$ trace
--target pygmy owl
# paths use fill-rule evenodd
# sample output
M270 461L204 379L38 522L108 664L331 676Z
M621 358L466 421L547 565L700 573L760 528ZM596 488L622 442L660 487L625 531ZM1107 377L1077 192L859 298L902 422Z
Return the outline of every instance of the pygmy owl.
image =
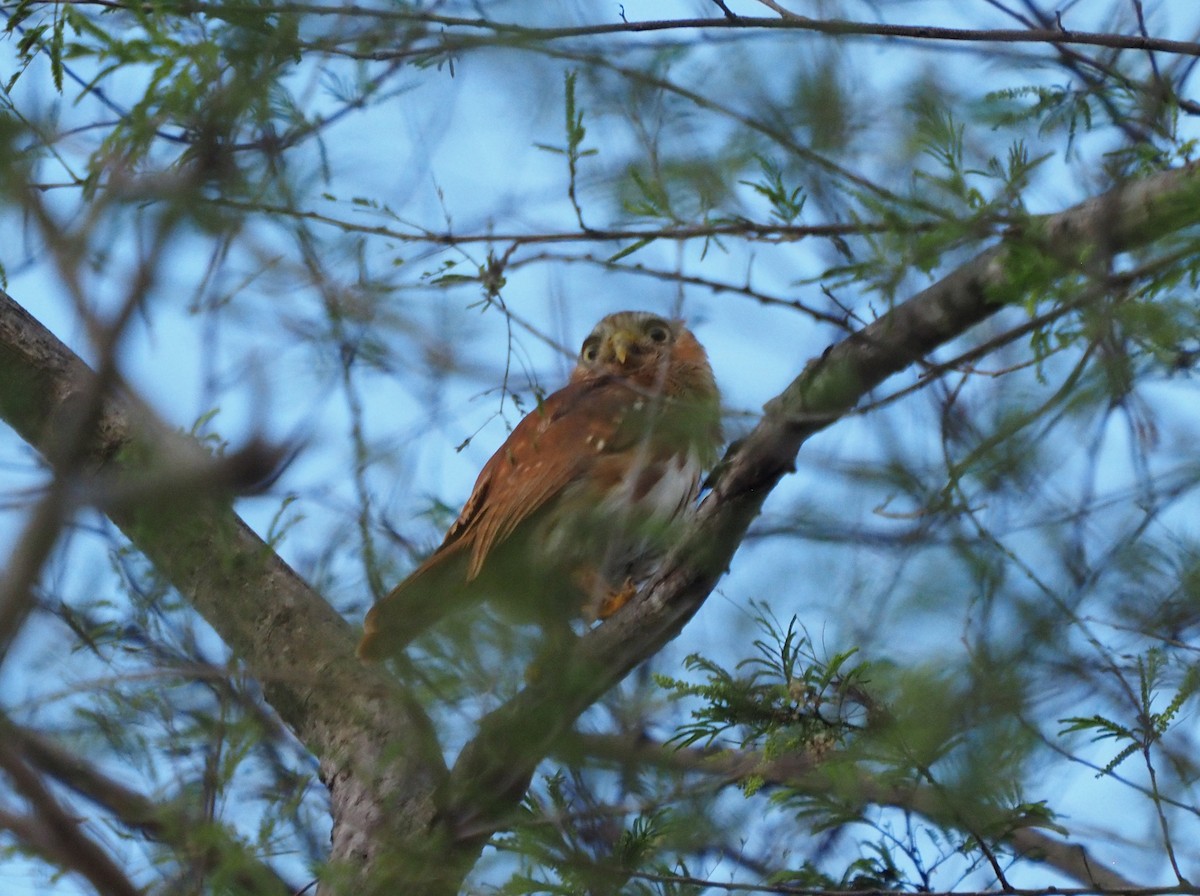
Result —
M589 620L608 617L633 595L671 545L680 521L694 507L703 471L714 465L721 442L718 391L705 351L681 321L628 310L603 318L584 341L568 385L547 397L519 423L482 470L467 502L438 549L368 612L358 656L376 660L393 654L447 613L485 597L518 619L558 624L580 614Z

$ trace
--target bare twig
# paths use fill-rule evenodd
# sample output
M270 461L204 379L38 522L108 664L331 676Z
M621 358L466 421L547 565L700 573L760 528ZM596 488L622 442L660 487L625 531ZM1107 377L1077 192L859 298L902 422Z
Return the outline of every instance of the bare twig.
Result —
M806 18L785 8L774 0L758 0L758 2L779 14L783 19L790 20L802 20Z
M765 241L791 242L811 238L835 238L891 232L896 229L894 224L866 222L801 225L788 225L746 220L726 221L677 226L630 228L592 228L577 230L533 232L465 232L433 231L425 228L401 229L404 222L393 225L363 224L315 211L222 198L214 203L241 212L272 215L328 225L344 232L386 237L404 242L451 246L479 243L492 244L510 243L517 246L570 243L599 243L657 241L671 242L726 236ZM920 222L905 225L905 230L917 232L931 226Z
M480 18L471 18L354 6L323 7L309 4L285 3L279 5L278 10L312 15L337 15L341 17L361 17L423 23L432 27L428 37L437 45L425 49L463 50L475 45L495 48L497 39L518 40L526 44L615 34L735 29L746 30L810 31L833 36L878 36L920 41L942 41L984 43L1074 44L1170 53L1192 56L1200 55L1200 43L1132 35L1051 29L966 29L927 25L906 25L791 16L785 17L684 18L672 20L616 21L585 25L541 28ZM480 31L481 36L457 35L456 31ZM387 58L385 50L378 58Z

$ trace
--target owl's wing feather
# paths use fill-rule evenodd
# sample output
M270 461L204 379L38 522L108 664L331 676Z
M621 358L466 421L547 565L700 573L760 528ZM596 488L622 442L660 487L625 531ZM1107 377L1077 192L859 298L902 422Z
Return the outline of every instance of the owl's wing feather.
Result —
M448 533L443 548L461 540L471 542L471 558L467 573L468 581L476 577L491 550L506 539L523 522L575 481L587 476L601 457L623 448L622 423L636 395L615 377L606 376L570 384L546 398L538 408L522 419L499 450L484 467L462 514Z
M630 440L622 424L637 394L614 376L602 376L572 383L545 398L536 409L523 418L483 468L467 501L439 548L411 574L370 609L365 620L365 634L358 651L360 657L375 659L389 656L460 603L455 598L479 573L489 553L521 524L573 482L589 474L605 456L628 446Z

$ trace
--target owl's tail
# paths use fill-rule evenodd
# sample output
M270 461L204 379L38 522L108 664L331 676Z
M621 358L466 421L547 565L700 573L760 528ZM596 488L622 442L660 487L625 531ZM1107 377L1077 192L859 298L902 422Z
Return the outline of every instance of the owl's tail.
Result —
M465 589L465 560L458 551L438 551L431 556L409 576L370 608L364 620L364 634L357 648L357 656L364 661L379 661L399 654L413 640L459 606Z

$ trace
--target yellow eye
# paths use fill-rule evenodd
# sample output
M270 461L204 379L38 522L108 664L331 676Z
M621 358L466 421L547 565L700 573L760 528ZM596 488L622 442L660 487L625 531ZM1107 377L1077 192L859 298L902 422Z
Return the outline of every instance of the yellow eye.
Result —
M588 363L594 363L597 359L600 345L599 340L594 337L589 337L583 344L580 354L581 359Z
M651 340L656 343L664 343L668 341L671 335L668 325L661 321L655 320L649 322L646 328L646 333Z

